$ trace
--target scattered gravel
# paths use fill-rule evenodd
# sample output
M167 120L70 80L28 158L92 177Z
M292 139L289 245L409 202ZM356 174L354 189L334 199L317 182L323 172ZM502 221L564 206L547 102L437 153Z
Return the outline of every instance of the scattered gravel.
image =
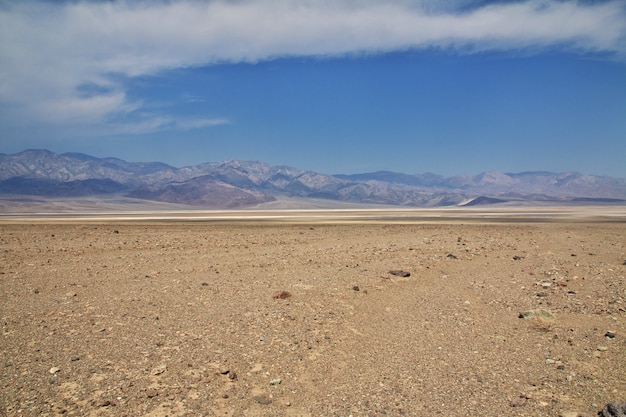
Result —
M612 401L625 399L626 266L620 265L626 252L625 223L556 223L431 224L300 224L184 222L27 224L0 223L0 325L0 416L282 416L424 416L428 415L525 416L594 415L623 416L623 406L602 407ZM536 316L519 320L520 312L534 311Z

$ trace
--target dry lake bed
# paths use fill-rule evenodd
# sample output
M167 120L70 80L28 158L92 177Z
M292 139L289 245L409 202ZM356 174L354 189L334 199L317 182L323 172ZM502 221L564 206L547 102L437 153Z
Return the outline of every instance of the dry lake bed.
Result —
M567 209L379 211L315 211L38 215L0 215L0 416L368 416L593 416L609 401L626 401L626 214L623 206L606 209Z

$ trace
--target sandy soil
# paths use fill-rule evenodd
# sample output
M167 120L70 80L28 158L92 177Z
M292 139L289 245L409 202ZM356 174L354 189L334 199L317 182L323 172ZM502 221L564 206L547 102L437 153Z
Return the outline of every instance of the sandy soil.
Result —
M0 343L0 415L189 416L558 416L595 415L606 402L626 399L626 223L581 221L475 223L458 221L440 222L364 222L360 224L221 222L73 222L52 224L21 222L0 224L0 313L2 328ZM521 312L540 309L553 313L555 318L519 318ZM391 274L392 269L410 272L408 278Z

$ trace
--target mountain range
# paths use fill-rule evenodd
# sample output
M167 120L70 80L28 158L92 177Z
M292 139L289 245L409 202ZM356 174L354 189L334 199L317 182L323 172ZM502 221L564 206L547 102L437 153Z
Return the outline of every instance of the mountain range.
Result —
M178 168L159 162L129 162L116 158L99 158L79 153L58 154L47 150L27 150L16 154L0 154L0 194L15 196L80 197L98 195L112 195L145 200L182 204L204 208L229 209L253 206L285 198L322 199L338 202L426 207L490 204L536 201L547 202L626 203L626 179L575 173L528 172L516 173L486 172L478 175L461 175L446 177L430 173L410 174L382 171L372 173L327 175L286 166L277 166L255 161L240 161L232 160Z

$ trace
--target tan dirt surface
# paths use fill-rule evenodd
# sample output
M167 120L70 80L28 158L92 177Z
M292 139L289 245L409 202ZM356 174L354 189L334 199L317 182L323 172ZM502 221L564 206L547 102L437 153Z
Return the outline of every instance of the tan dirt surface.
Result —
M606 402L626 399L626 222L614 222L434 223L412 224L400 222L348 224L316 222L288 223L144 222L78 222L59 224L33 223L0 224L0 416L66 415L71 416L556 416L595 415ZM544 316L519 318L521 312L544 309ZM409 272L408 278L390 274L393 269Z

